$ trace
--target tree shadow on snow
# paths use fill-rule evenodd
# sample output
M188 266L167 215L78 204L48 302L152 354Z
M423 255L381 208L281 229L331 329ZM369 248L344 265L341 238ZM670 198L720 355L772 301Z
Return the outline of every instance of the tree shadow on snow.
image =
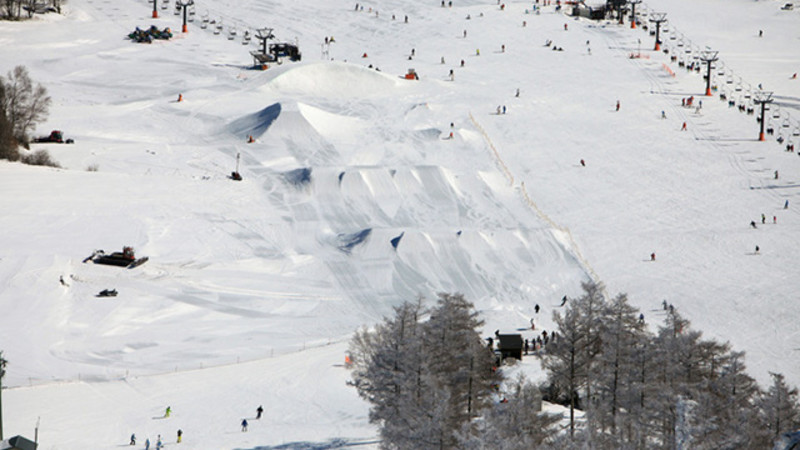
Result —
M282 444L274 446L260 446L249 449L234 449L237 450L327 450L334 449L349 448L361 446L378 444L380 440L371 440L367 441L363 440L352 440L339 438L335 438L325 442L297 442Z

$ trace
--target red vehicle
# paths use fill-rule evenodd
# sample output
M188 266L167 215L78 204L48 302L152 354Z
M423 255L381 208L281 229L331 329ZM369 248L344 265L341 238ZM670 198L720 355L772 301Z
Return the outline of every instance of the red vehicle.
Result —
M74 143L74 139L69 139L63 140L63 132L59 130L52 130L49 136L36 138L35 137L34 142L39 143L63 143L70 144Z

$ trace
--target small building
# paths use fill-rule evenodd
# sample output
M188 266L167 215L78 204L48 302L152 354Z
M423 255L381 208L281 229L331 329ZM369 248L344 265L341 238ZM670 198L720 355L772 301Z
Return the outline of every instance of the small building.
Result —
M501 354L501 359L514 358L518 360L522 360L523 348L523 340L521 334L499 334L497 337L497 347Z
M21 436L15 436L1 442L0 443L0 450L37 450L37 444Z
M606 10L606 5L587 5L582 2L573 6L572 13L573 17L583 17L592 20L602 20L605 18Z

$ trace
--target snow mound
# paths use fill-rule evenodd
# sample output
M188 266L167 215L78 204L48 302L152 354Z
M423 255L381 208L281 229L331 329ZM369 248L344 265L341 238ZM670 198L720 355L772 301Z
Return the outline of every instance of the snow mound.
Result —
M268 83L267 87L284 95L291 95L307 97L340 98L361 98L388 94L392 89L397 88L401 80L374 70L350 64L334 62L304 65L300 65L280 73Z
M275 103L255 113L244 116L232 122L228 125L228 130L235 135L247 135L256 138L263 135L280 115L282 110L282 105L279 103Z

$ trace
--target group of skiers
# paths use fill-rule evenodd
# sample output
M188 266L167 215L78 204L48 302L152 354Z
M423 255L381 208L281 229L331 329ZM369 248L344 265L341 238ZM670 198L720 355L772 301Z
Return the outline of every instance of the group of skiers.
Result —
M165 444L163 442L162 437L160 433L157 437L154 449L158 450L162 449ZM264 411L263 405L259 405L256 411L256 420L260 420ZM178 429L176 433L176 443L182 443L183 429ZM242 432L247 432L249 423L246 418L241 421ZM131 433L129 445L132 446L136 445L137 439L135 433ZM167 418L170 417L172 411L170 406L168 406L165 411L163 418ZM147 437L144 443L145 450L150 450L151 443L149 437Z

